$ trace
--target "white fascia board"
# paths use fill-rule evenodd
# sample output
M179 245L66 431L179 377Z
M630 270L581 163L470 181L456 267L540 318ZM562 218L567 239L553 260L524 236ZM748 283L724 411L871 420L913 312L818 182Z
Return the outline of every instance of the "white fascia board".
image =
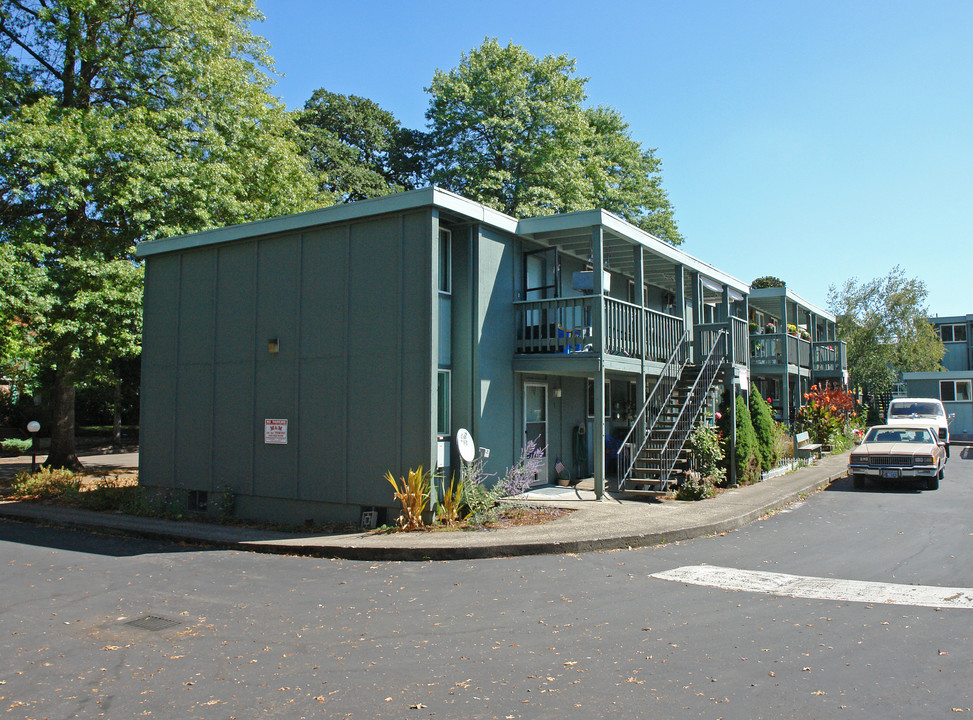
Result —
M736 290L742 295L749 294L750 288L748 284L687 253L628 222L614 214L603 210L587 210L556 215L536 217L522 220L518 222L518 233L522 235L531 235L536 233L565 231L600 225L614 234L629 240L634 244L640 244L654 254L679 264L710 278L722 285L726 285Z
M427 207L437 207L466 217L474 221L486 223L509 232L516 232L516 219L450 192L433 186L416 190L274 218L246 223L184 235L144 242L137 247L137 256L142 257L257 237L298 231L317 226L360 219L366 217Z

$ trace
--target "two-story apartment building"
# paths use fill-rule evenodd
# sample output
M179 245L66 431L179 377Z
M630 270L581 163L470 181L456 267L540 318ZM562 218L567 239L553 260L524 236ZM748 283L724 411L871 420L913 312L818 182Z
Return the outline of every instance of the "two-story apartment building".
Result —
M941 399L948 415L955 415L950 423L951 437L958 440L973 440L973 314L936 317L929 318L945 347L945 352L942 362L945 372L903 373L903 379L907 395L914 397L931 397Z
M601 210L518 220L439 188L426 189L140 245L138 255L146 261L140 482L147 487L185 494L191 507L203 508L214 493L233 492L239 515L289 520L360 519L362 510L391 508L394 504L384 473L403 474L412 466L457 470L459 460L452 443L459 428L469 429L479 447L490 450L489 471L502 473L530 438L547 447L548 465L537 481L554 479L556 466L572 478L593 476L599 495L618 466L619 483L628 491L661 492L667 488L686 435L721 387L747 388L747 284Z
M750 371L753 382L763 397L769 398L778 420L792 424L804 402L804 395L812 385L828 383L847 388L848 378L846 344L836 339L836 319L832 314L802 298L785 285L780 287L752 288L749 295L750 347Z

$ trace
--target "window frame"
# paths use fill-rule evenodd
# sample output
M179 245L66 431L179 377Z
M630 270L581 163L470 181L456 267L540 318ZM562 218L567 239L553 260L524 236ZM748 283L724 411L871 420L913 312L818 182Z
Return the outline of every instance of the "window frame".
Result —
M439 270L438 289L440 294L445 295L452 295L452 272L451 259L452 230L445 228L439 228Z
M437 407L436 430L437 436L451 436L451 369L439 368L437 372ZM445 399L443 396L443 378L445 378Z
M945 402L970 402L973 398L973 383L969 380L939 380L940 401ZM943 392L946 387L950 387L950 393ZM966 388L964 393L959 392L961 387ZM951 397L946 397L948 393Z

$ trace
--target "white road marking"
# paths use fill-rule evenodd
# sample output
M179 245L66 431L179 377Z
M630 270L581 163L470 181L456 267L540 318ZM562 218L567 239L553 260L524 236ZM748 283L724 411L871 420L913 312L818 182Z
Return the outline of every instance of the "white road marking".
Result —
M711 566L686 566L649 576L660 579L738 591L763 593L799 598L943 608L973 609L973 588L922 586L803 576Z

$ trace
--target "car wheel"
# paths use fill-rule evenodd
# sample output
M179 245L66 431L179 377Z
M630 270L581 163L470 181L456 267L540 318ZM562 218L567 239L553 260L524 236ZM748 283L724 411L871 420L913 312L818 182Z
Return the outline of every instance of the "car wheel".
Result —
M935 478L931 478L927 480L926 485L928 490L937 490L939 487L939 478L938 476Z
M856 490L864 489L866 482L866 477L863 475L857 474L853 476L853 485Z

